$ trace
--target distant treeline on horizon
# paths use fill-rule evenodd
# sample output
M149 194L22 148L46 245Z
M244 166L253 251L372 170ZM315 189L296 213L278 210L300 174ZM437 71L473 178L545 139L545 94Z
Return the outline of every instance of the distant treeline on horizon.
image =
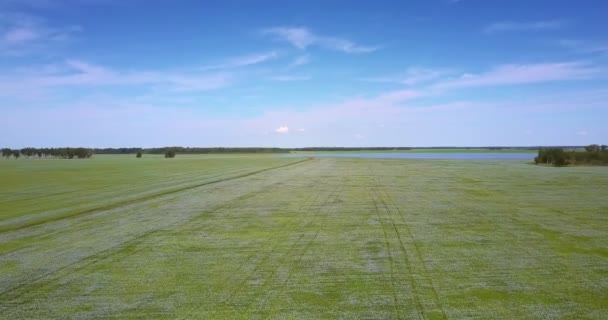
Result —
M461 150L474 149L505 150L509 149L528 150L537 150L541 147L314 147L292 148L275 148L253 147L171 147L149 148L138 148L132 147L130 148L97 148L93 149L96 154L133 154L140 152L147 154L162 154L169 150L173 150L177 153L184 154L226 153L286 153L294 151L304 151L302 152L313 151L384 151L401 150L403 151L417 149L463 149ZM558 148L583 148L583 146L561 146Z
M295 151L303 152L344 151L384 151L429 150L445 149L464 150L476 149L493 150L540 150L542 146L535 147L499 146L477 147L452 147L448 146L434 147L314 147L292 148L245 147L190 147L173 146L169 147L147 148L132 147L112 148L85 148L81 147L45 148L33 148L31 147L18 149L2 148L2 157L8 158L13 157L17 158L21 156L28 158L34 157L43 158L59 158L63 159L82 158L88 158L95 154L135 154L139 153L148 154L165 154L170 151L173 154L199 154L222 153L287 153ZM571 149L571 150L584 148L584 146L556 146L551 148Z

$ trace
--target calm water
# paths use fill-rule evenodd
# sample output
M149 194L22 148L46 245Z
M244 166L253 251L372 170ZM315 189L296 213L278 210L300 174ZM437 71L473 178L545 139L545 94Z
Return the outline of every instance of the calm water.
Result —
M398 159L432 159L455 160L533 160L536 154L532 153L333 153L303 154L295 154L283 155L287 157L318 157L365 158Z

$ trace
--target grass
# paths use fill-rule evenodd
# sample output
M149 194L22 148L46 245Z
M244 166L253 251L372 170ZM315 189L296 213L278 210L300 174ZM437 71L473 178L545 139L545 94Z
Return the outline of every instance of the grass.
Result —
M334 158L306 159L259 155L231 155L179 156L171 160L145 155L142 160L131 156L98 156L89 160L0 160L0 318L173 318L260 319L265 318L468 319L541 319L554 318L605 319L608 315L608 173L603 167L554 168L529 165L520 161L436 161Z

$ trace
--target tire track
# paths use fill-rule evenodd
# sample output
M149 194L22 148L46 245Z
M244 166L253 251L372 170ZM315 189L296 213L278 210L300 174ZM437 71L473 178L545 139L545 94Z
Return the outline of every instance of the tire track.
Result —
M300 264L303 258L306 253L310 248L312 244L316 239L318 235L319 231L316 231L314 235L308 240L304 247L300 249L299 255L294 264L296 268ZM270 318L273 309L276 304L271 302L270 306L266 309L262 310L261 315L262 318ZM291 269L287 277L279 286L284 287L290 280L293 273Z
M183 221L182 220L151 230L147 231L130 239L124 241L79 260L73 262L34 278L26 283L23 283L0 293L0 299L15 291L27 288L29 286L33 286L44 279L50 277L48 285L52 282L60 279L73 273L76 273L100 261L105 260L118 253L133 242L140 241L144 238L154 234L179 225L187 224L194 218ZM204 214L209 214L232 207L239 202L252 197L259 193L254 191L243 195L227 202L204 211ZM54 275L84 262L84 264L73 269L69 273L55 277L52 276ZM16 299L29 291L26 290L9 299Z
M387 191L379 187L378 189L375 189L376 196L381 202L389 216L395 233L399 241L404 258L404 260L409 270L411 281L415 284L415 280L412 275L414 270L410 259L409 252L412 251L407 249L405 244L397 227L391 213L396 211L412 244L414 257L418 265L422 265L422 272L421 276L430 284L416 289L418 291L422 290L422 287L430 289L432 296L431 304L436 306L431 309L440 309L442 319L447 319L447 316L440 301L436 290L429 276L429 272L426 266L414 237L398 205L394 201ZM376 187L380 185L376 177L374 178ZM422 317L426 318L425 308L423 308Z
M230 293L227 300L231 300L236 295L242 292L245 288L247 283L252 280L255 275L264 263L269 259L272 254L279 246L282 241L280 242L276 242L272 248L264 257L254 268L254 270L242 281L239 284L234 291ZM322 193L317 191L314 198L308 206L308 208L312 207ZM308 227L312 222L310 217L306 222L303 228ZM289 239L290 233L287 233L280 239L285 240ZM277 264L273 270L272 274L276 273L281 264ZM336 191L338 186L331 193L328 198L332 196ZM303 234L295 241L297 242L305 235ZM293 228L295 223L288 225ZM329 200L326 199L324 203L325 203Z
M248 311L256 302L260 292L265 292L267 288L271 285L279 270L294 252L300 252L300 260L313 243L319 233L318 231L311 237L307 240L303 240L307 235L306 231L302 232L289 249L283 251L286 252L278 258L278 262L274 264L267 276L263 278L263 282L261 286L257 287L249 301L243 308ZM247 285L271 258L275 251L279 248L281 243L283 243L290 238L293 232L289 231L284 234L280 241L276 242L272 248L254 268L221 303L226 304L234 301L236 297L250 287ZM306 213L310 212L311 208L318 206L316 203L325 194L322 190L317 192L309 198L308 204L304 204L296 211ZM336 198L343 188L342 184L336 184L335 188L326 196L321 205L322 206ZM307 213L307 217L303 224L297 229L307 230L313 222L315 216ZM296 222L292 222L286 229L291 230L296 229ZM320 185L316 181L311 183L312 187ZM266 307L266 311L260 310L263 312L268 312ZM290 277L291 273L287 276Z
M75 216L80 216L94 213L100 211L110 210L162 196L192 189L204 186L237 179L243 178L267 171L279 169L299 164L311 160L310 158L306 158L306 159L279 166L267 168L223 179L206 182L182 187L155 193L134 199L130 199L116 202L111 204L83 210L71 212L59 215L50 220L34 221L30 221L15 225L4 225L0 226L0 234L6 232L15 231L43 224L62 220L71 218Z
M393 306L394 312L398 319L402 319L400 308L400 304L397 296L396 287L393 264L394 264L390 243L388 239L388 235L383 220L380 215L379 209L375 197L372 195L370 190L368 188L368 195L373 201L374 206L376 215L381 225L382 230L384 237L384 242L388 254L389 266L390 288L392 293L393 301ZM418 307L417 303L415 307Z
M214 286L214 292L228 291L227 296L216 303L216 306L226 306L232 303L238 295L247 289L247 285L269 260L278 249L280 245L290 238L291 233L286 232L284 233L279 233L267 240L271 245L270 250L266 250L258 249L249 254L245 260L245 262L240 264L236 271L231 273L231 276L225 278L219 282L223 285ZM308 196L307 200L303 201L296 212L303 212L314 204L323 193L319 191ZM252 270L243 278L241 277L242 273L238 272L251 262L255 257L263 255L256 263ZM317 186L316 180L310 182L305 186L297 186L300 188L305 188ZM287 225L284 228L291 230L296 227L295 222ZM212 310L205 309L206 313ZM234 282L240 278L239 283ZM268 192L267 187L263 192ZM200 313L193 313L193 316ZM200 307L196 310L199 310L203 307ZM233 290L226 290L228 288Z
M133 242L144 238L165 229L169 229L182 224L187 224L194 220L199 218L203 215L207 215L221 210L229 208L242 201L255 196L266 190L257 190L245 194L221 204L208 209L197 215L185 220L180 220L146 232L95 253L95 254L88 256L30 279L26 282L20 283L5 290L0 293L1 300L16 299L29 291L25 288L36 285L47 278L51 278L49 282L60 279L62 277L53 278L53 275L60 273L82 263L85 263L70 273L81 270L97 262L108 258L121 249ZM267 169L256 172L257 173L263 172L288 166L289 165ZM221 180L224 181L236 179L236 178ZM291 165L303 162L303 161L290 164ZM245 176L250 176L256 173L252 173Z

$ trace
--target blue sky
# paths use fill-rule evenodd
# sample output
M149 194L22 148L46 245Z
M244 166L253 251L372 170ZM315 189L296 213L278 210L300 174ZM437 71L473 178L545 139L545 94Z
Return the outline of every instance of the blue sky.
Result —
M1 0L0 9L0 146L81 146L98 147L183 145L188 146L405 146L576 145L608 142L608 29L606 1L492 1L470 0L384 1L167 1L69 0Z

